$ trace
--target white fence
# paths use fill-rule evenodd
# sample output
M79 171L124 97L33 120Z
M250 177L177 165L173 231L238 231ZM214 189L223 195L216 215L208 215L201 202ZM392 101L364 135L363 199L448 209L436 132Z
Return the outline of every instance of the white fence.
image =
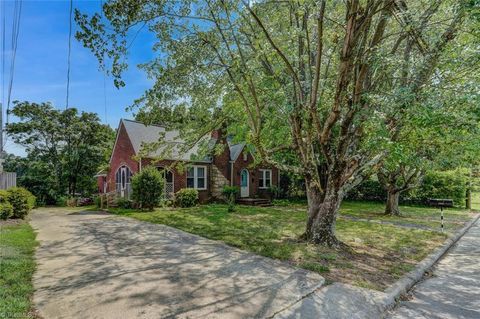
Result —
M0 175L0 189L7 189L11 187L15 187L16 185L16 173L12 172L1 172Z

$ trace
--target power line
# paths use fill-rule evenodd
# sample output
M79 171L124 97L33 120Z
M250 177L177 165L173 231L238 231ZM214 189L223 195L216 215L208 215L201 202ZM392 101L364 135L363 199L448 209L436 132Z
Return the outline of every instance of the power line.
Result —
M14 10L12 22L11 49L12 54L10 63L9 78L7 99L6 112L6 124L8 124L9 120L10 107L13 84L15 69L16 52L17 52L19 33L23 0L16 0L14 6ZM7 136L3 136L4 127L3 122L3 104L5 100L4 91L5 93L5 71L6 49L6 34L5 1L2 1L3 5L2 16L3 29L2 36L2 106L0 109L0 128L1 132L0 137L1 150L3 152L5 143L6 145Z
M68 48L67 69L67 77L66 98L66 104L65 108L68 109L69 105L69 96L70 76L70 67L71 61L70 63L71 57L71 45L72 25L72 18L73 4L73 0L70 0L69 22L69 29Z
M5 70L6 50L6 17L5 12L6 8L5 1L2 1L2 103L6 102L5 101ZM1 117L4 114L0 114Z
M17 0L15 3L14 10L12 30L12 37L11 41L12 55L10 67L10 75L8 91L7 100L7 120L6 122L8 125L9 111L11 100L11 94L13 86L14 74L16 55L18 44L18 38L20 29L20 25L22 5L22 0Z
M6 16L5 12L6 8L5 1L2 1L2 71L1 69L2 75L2 99L0 105L0 157L4 150L3 131L4 131L3 124L3 108L5 101L5 71L6 49Z

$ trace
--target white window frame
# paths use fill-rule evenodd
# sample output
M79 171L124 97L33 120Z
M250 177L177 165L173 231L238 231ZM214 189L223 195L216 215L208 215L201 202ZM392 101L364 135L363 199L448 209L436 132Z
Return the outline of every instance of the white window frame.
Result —
M193 168L194 175L193 178L194 182L194 186L193 189L202 190L207 190L207 182L208 184L207 176L208 172L207 171L207 166L201 165L192 165L187 168L186 177L187 184L186 186L187 188L191 188L192 187L188 187L188 170L189 168ZM204 186L203 188L199 188L198 185L198 168L203 168L204 170L204 175L203 177L205 181Z
M261 173L261 178L259 178L259 189L267 189L272 186L272 179L273 175L272 174L272 170L270 169L259 169L260 175ZM270 185L269 186L265 186L266 182L266 174L267 170L270 174L270 179L269 177L270 183ZM263 185L260 185L260 182L263 181Z

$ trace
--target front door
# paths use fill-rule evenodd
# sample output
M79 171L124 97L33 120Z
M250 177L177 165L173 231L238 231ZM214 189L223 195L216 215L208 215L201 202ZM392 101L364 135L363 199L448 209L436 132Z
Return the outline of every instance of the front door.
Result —
M244 169L241 171L241 175L240 192L241 197L248 197L249 195L249 175L248 170Z
M126 165L120 168L120 179L121 183L120 184L121 188L120 196L123 197L121 198L126 197L127 181L127 174L128 174Z

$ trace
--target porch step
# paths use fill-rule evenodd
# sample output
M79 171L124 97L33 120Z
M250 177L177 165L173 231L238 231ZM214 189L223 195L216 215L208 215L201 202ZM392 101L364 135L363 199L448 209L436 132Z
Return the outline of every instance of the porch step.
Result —
M259 206L264 207L272 206L270 200L263 198L239 198L238 200L237 198L237 203L241 205L255 206Z

